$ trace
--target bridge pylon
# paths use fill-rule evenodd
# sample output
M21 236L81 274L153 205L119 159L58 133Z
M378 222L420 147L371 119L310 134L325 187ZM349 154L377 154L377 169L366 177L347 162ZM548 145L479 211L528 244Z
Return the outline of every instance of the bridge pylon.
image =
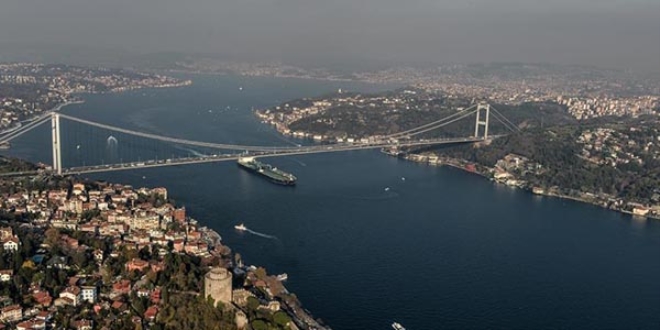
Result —
M476 113L475 130L474 137L479 139L480 135L480 126L484 126L483 133L483 138L485 141L488 137L489 120L490 112L490 104L482 102L478 104ZM481 120L481 114L485 109L485 120Z
M52 138L53 170L56 174L61 175L62 173L61 149L60 130L60 117L58 113L52 112L51 116Z

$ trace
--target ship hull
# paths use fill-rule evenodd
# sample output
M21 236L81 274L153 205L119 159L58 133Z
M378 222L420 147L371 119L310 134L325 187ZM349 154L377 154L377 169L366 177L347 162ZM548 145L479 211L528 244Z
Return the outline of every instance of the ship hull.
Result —
M240 162L236 164L241 168L247 171L255 174L275 184L285 186L293 186L297 185L295 180L281 179L272 177L268 175L263 172L259 171L259 168L251 166L250 164L244 164Z

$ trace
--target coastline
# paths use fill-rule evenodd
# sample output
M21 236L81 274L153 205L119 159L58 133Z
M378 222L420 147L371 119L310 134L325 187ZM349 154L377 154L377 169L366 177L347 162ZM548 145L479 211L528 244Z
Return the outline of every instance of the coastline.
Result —
M410 161L438 166L450 166L508 186L520 188L535 195L566 199L597 206L601 208L629 215L638 218L648 218L660 220L660 209L621 198L588 192L572 190L559 187L542 188L530 186L526 182L509 175L503 179L493 175L495 168L490 168L460 159L455 159L434 155L416 154L412 153L403 155L390 153L383 150L385 154ZM326 136L318 135L308 132L292 132L287 123L267 118L266 113L256 109L255 116L264 123L275 127L276 131L285 136L291 136L295 138L303 138L312 139L316 142L343 142L341 141L330 141ZM571 194L562 193L563 189Z
M77 104L81 104L85 103L85 101L81 99L81 100L66 101L63 103L59 104L56 106L44 112L47 114L49 113L61 111L64 107L71 105Z
M660 220L660 215L649 214L643 215L636 214L632 211L627 210L620 208L614 208L599 202L596 200L591 200L581 197L568 195L546 189L539 189L522 185L513 185L498 181L485 173L477 170L478 169L472 170L466 168L466 165L474 165L464 160L452 159L453 160L445 159L442 161L437 161L431 162L430 160L422 158L398 157L398 158L416 163L427 164L433 166L448 166L465 172L471 174L477 175L492 182L505 185L513 188L520 189L533 195L545 197L551 197L569 200L595 206L603 209L628 215L637 218ZM464 162L466 164L460 164Z
M38 115L35 115L29 118L17 122L17 124L0 132L0 135L8 134L20 129L24 123L29 123L43 116L51 113L60 111L67 106L78 104L85 104L85 99L74 99L64 101L45 111ZM148 88L154 88L158 89L163 88L175 88L188 86L192 85L192 80L186 80L179 83L151 86L125 87L112 89L106 92L83 92L78 94L94 94L115 93L119 93L138 90Z
M111 314L126 312L116 302L132 304L140 297L146 298L141 309L129 310L133 324L169 324L172 311L180 306L170 298L212 308L222 306L222 316L229 316L223 320L245 330L245 325L260 320L254 313L266 313L278 321L269 321L269 324L286 324L286 328L301 329L332 330L320 320L316 319L284 285L288 277L286 273L279 275L270 274L262 267L244 265L240 256L223 243L219 233L186 214L186 207L177 207L175 202L167 198L167 189L162 187L137 189L130 185L69 177L62 181L49 181L38 194L25 193L33 188L25 188L16 181L9 181L20 193L20 199L9 198L4 193L0 199L7 210L26 203L34 206L34 211L17 213L18 219L29 223L31 227L51 234L38 236L44 241L37 240L35 244L60 247L52 258L67 258L82 250L90 252L83 255L85 261L75 260L71 264L89 263L85 269L74 267L58 259L65 266L47 266L39 260L31 268L42 267L67 269L67 287L61 287L55 282L45 282L32 289L33 295L44 290L51 290L56 299L39 300L36 311L48 309L49 313L84 315L78 310L64 310L56 308L66 305L78 305L73 299L63 300L63 295L76 288L94 290L94 296L86 301L95 304L96 315L102 309ZM81 206L65 218L45 212L54 205L38 202L39 198L49 198L55 204L76 203ZM232 283L230 274L228 282L210 282L208 274L219 268L243 281ZM14 235L18 223L8 228L9 219L3 219L3 233L10 231L14 241L26 242L25 232ZM102 273L102 268L114 275L85 286L89 272ZM16 308L33 308L29 296L12 302ZM29 321L35 313L17 315L13 321ZM102 213L98 203L109 196L107 212ZM60 328L59 320L41 320L53 328ZM197 301L180 300L181 296L206 297ZM126 216L122 205L130 204L131 216ZM76 194L60 187L65 182ZM219 318L217 314L204 316L206 321L215 318ZM21 263L10 266L11 271L16 272ZM41 255L39 250L28 255L46 256L45 250ZM98 319L92 318L91 322L104 323ZM159 277L158 273L167 275L168 279ZM35 212L34 218L25 214ZM95 245L95 241L107 243ZM141 252L130 254L130 250Z
M293 322L299 327L303 329L332 330L330 326L322 324L316 319L310 311L303 307L301 302L297 299L287 299L287 297L279 297L282 305L282 310L286 312L291 317ZM231 247L222 244L222 239L220 234L215 230L207 226L199 226L198 229L202 234L203 239L212 246L221 246L225 247L231 251ZM278 280L279 286L281 286L282 292L287 295L291 294L296 295L288 289L281 280ZM199 221L191 218L190 217L189 222L196 225L199 225ZM248 266L247 269L254 268L254 269L261 268L267 271L264 267ZM273 275L266 275L269 277L273 277Z
M51 113L60 111L62 109L67 106L77 104L81 104L85 102L84 100L69 100L58 104L52 108L45 111L39 115L35 115L29 118L22 120L18 121L14 126L1 131L0 130L0 135L9 134L18 130L22 128L24 123L30 123L41 117Z
M204 75L219 76L233 76L253 78L273 78L290 79L313 80L317 81L340 82L361 83L379 85L388 85L392 84L407 85L413 82L404 82L396 80L392 81L372 80L366 79L344 78L328 76L324 77L318 76L278 74L255 74L236 72L219 72L196 70L189 70L171 69L165 71L178 74Z
M231 230L228 231L224 229L219 229L225 238L230 238L225 236L229 236L232 234ZM209 220L213 220L212 218L204 217L205 218L200 218L200 223L203 223L208 221ZM292 276L292 280L293 280L292 284L296 284L297 282L295 281L302 281L302 279L297 280L296 276ZM461 167L456 165L450 164L446 164L449 166L461 169ZM460 176L463 175L457 172L453 174L456 175ZM527 200L528 204L530 202L534 203L533 199L531 202L528 198ZM569 205L565 207L573 207L570 202ZM406 323L405 320L399 320L401 321L405 323ZM79 107L73 107L73 109L77 109ZM473 173L476 174L483 175L479 173ZM238 251L236 252L244 252L242 251L236 250ZM319 316L323 317L323 315L319 314ZM432 170L432 168L430 172L435 172ZM509 190L509 192L514 192L511 190ZM237 248L239 248L239 246L234 246ZM411 167L414 169L416 166ZM409 178L409 182L412 183L412 180L411 182ZM477 183L477 181L474 181L474 183ZM72 110L71 108L68 110ZM503 190L507 190L509 189L505 189ZM470 178L468 177L467 177L468 179ZM559 203L562 204L564 203ZM380 327L383 328L385 327Z

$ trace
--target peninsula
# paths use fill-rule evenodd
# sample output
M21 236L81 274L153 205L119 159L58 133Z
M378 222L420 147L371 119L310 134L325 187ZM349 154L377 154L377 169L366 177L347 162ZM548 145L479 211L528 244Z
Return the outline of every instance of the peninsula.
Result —
M606 89L577 90L569 94L548 94L542 98L535 91L527 91L527 97L491 97L486 93L476 99L471 95L457 93L453 90L438 90L433 87L409 87L388 92L369 94L339 92L321 97L292 100L270 108L257 110L256 115L263 121L272 125L282 134L329 143L365 143L438 120L463 110L479 100L487 100L520 131L513 133L506 130L503 123L491 119L490 134L507 134L491 143L437 148L384 150L389 154L424 163L450 165L480 174L501 183L526 189L538 194L569 198L640 216L660 217L660 177L658 173L660 154L660 95L634 95L624 92L617 94L600 94ZM474 115L451 125L422 134L419 138L467 136L474 132Z
M269 275L264 268L245 265L240 255L223 244L220 235L189 217L186 208L173 205L166 188L135 188L126 185L82 180L70 177L39 176L34 178L2 179L0 185L0 327L16 327L26 329L255 329L327 329L304 310L294 294L290 293L282 283L286 276ZM6 159L0 168L5 171L22 162Z

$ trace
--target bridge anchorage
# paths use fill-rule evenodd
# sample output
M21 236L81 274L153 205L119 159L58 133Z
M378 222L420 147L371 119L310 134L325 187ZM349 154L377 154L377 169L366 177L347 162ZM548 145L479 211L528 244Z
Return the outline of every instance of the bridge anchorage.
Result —
M468 108L459 110L444 118L415 128L357 143L344 143L304 146L259 146L203 142L136 131L95 122L55 112L44 114L18 129L0 137L0 144L7 143L16 138L49 121L51 125L52 173L59 174L80 174L167 166L235 160L247 153L256 157L274 157L279 156L389 148L421 147L448 144L481 142L494 139L502 135L489 135L490 118L494 118L512 133L520 130L487 102L481 102ZM455 138L420 138L423 134L446 126L476 114L474 135ZM143 149L135 151L139 156L124 158L120 155L110 156L97 156L105 150L99 143L106 143L109 135L116 141L117 134L123 134L121 140L124 146ZM98 153L93 157L83 157L78 154L78 158L101 160L101 164L86 165L84 160L75 166L63 167L63 155L67 155L68 163L72 154L80 153L81 145L89 146L81 149ZM158 149L166 145L171 149L179 149L179 154L149 154L143 153L144 147L130 139L149 141L160 146L149 148ZM85 141L72 143L63 137L78 134L71 131L90 131L89 135L107 133L94 145L88 136ZM207 155L190 149L195 155L181 156L180 150L193 147L211 150ZM80 130L68 129L71 122L83 126ZM74 149L61 150L67 145L75 145ZM67 119L65 129L61 127L63 119ZM14 173L14 175L27 175L35 173ZM112 153L118 153L116 142Z

